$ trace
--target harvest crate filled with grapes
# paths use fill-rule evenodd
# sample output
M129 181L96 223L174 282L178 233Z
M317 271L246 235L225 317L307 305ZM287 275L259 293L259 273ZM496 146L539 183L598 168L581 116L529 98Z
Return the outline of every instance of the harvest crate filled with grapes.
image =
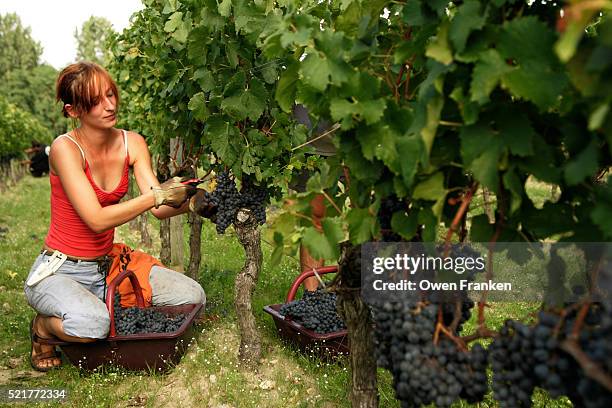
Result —
M37 103L59 74L37 60L40 47L12 14L0 26L0 77L7 90L0 89L0 179L0 294L0 387L16 384L28 388L66 384L71 390L69 406L142 406L407 408L412 407L612 407L612 49L612 0L327 0L144 0L124 30L107 34L98 54L117 85L121 99L117 126L140 134L148 147L158 182L190 191L176 217L152 220L146 212L118 227L114 238L158 257L163 264L190 277L205 290L205 307L121 307L119 297L106 302L112 324L108 339L82 344L56 342L69 362L95 371L89 375L68 364L40 376L28 376L28 323L33 312L23 295L23 284L48 232L50 185L46 178L7 176L25 157L30 135L48 143L63 130ZM31 65L20 65L9 55L37 54ZM128 197L140 201L138 171ZM305 279L319 279L318 289L306 290ZM13 48L27 42L30 51Z

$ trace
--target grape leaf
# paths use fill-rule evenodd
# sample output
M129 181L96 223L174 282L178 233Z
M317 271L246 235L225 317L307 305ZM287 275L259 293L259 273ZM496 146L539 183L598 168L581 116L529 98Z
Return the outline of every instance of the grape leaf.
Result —
M369 208L364 209L355 207L350 209L347 215L347 220L349 224L349 235L351 243L357 245L369 241L372 237L378 233L376 218L371 212Z
M567 163L564 168L564 175L568 185L575 185L581 182L586 178L596 173L599 168L598 157L598 150L596 142L593 141L581 152Z
M472 31L482 29L487 19L486 13L482 13L480 9L480 2L475 0L470 0L459 6L453 19L452 19L449 31L449 37L456 53L460 53L464 50L469 36Z
M203 122L209 117L210 113L206 105L206 98L203 92L199 92L193 96L190 100L188 104L188 109L193 111L194 117L198 120Z
M500 81L503 75L514 69L504 61L497 51L493 49L489 49L481 54L477 63L475 64L472 75L472 80L470 86L471 100L483 104L487 102L490 94Z
M222 0L218 5L218 11L221 16L225 17L229 17L231 13L232 1L233 0Z

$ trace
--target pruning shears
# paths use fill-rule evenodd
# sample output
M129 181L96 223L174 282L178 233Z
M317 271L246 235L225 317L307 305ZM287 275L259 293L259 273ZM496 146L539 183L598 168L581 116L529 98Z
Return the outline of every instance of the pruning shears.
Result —
M205 181L204 179L200 178L192 178L194 179L189 179L181 182L181 184L190 185L195 187Z

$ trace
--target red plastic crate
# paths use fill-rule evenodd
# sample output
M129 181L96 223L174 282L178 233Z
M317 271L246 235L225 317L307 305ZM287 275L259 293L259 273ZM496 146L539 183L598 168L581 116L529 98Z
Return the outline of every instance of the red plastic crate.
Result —
M312 352L322 358L332 358L337 356L349 354L348 334L347 330L324 334L319 334L306 328L300 324L280 314L280 309L283 304L272 304L264 307L264 311L271 315L281 338L297 346L303 351ZM286 303L293 301L298 289L304 280L315 275L314 271L310 270L303 273L296 278L287 296ZM324 274L337 272L337 266L327 266L329 267L316 268L316 272L320 275Z

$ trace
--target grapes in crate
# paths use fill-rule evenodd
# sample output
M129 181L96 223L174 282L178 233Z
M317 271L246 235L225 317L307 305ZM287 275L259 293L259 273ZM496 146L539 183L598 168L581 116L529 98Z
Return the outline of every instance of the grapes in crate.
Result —
M283 305L280 309L280 313L284 316L289 317L296 322L318 334L326 334L340 331L345 329L346 327L336 310L336 294L322 289L314 291L305 291L303 298Z
M114 305L114 318L117 335L127 335L151 333L169 333L176 332L181 326L186 318L186 314L181 314L169 316L150 308L142 308L134 307L122 308L120 305L120 296L116 295Z

